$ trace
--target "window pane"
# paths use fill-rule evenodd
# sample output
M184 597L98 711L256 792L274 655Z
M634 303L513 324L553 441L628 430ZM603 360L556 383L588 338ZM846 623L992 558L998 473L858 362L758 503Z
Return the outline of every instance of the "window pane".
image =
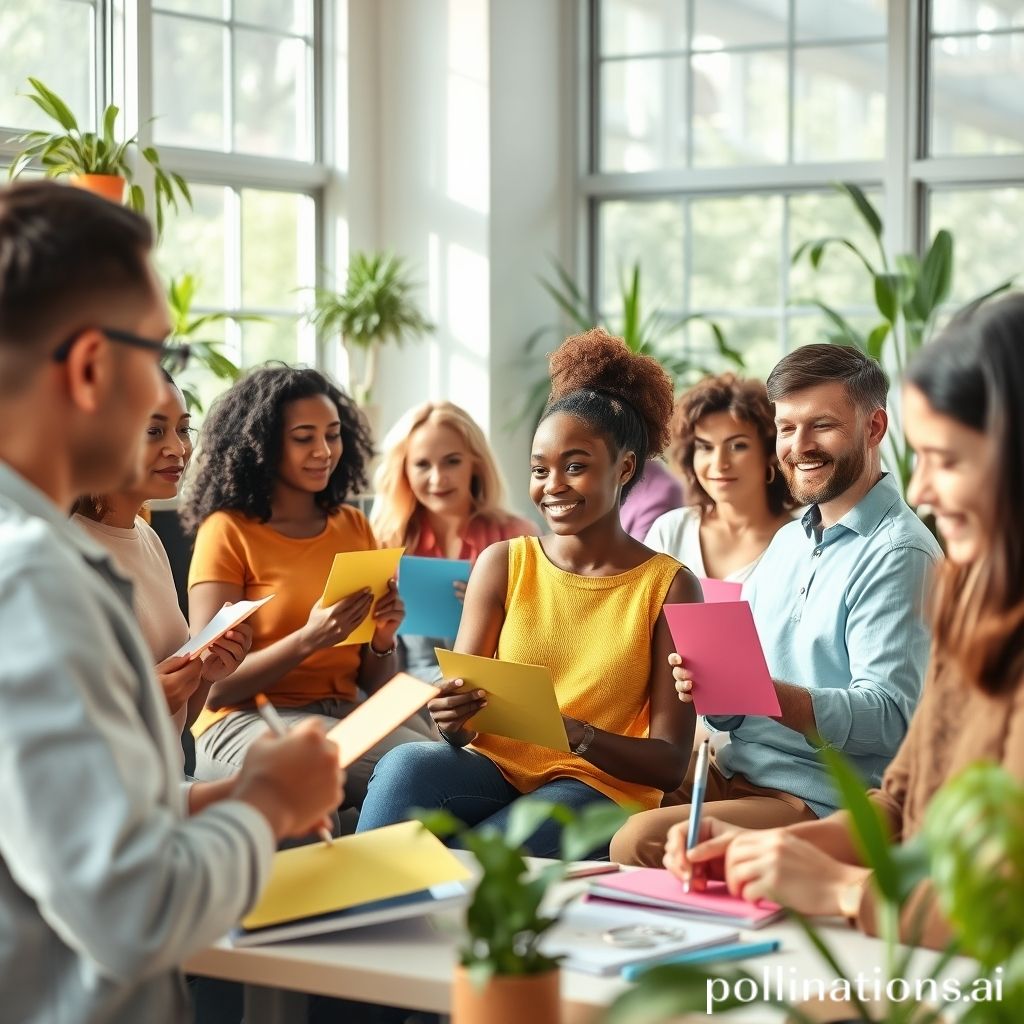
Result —
M964 303L987 291L1012 275L1020 275L1024 267L1020 238L1020 226L1024 221L1024 186L1006 188L942 191L934 191L930 197L930 233L932 237L941 227L950 230L954 238L954 252L953 301Z
M931 28L936 32L977 31L990 31L994 29L1014 27L1024 27L1024 5L1018 0L932 0L932 11Z
M1021 70L1024 66L1024 32L1007 35L948 38L933 41L931 48L932 68L932 86L931 151L932 155L989 153L993 154L1016 153L1024 151L1024 94Z
M715 316L714 320L721 328L730 347L734 348L742 354L744 361L742 375L764 380L781 357L780 321L773 317L727 317ZM726 369L736 369L732 364L725 365L712 347L704 347L707 339L707 329L698 323L690 326L691 353L695 361L701 362L720 372Z
M249 23L288 32L308 33L311 26L310 0L234 0L234 16L237 21Z
M691 202L693 239L693 271L690 301L693 309L740 309L752 307L779 307L781 303L780 286L780 261L783 197L750 195L733 198L695 200Z
M224 127L223 64L226 29L182 18L154 15L153 22L155 59L153 70L154 105L157 117L152 125L156 142L221 151L225 148Z
M788 323L788 347L790 351L805 344L818 343L828 343L834 330L832 323L821 312L790 316ZM839 309L840 313L856 332L865 335L881 320L877 313L873 316L862 312Z
M232 300L225 290L225 189L217 186L191 185L194 209L182 206L178 213L168 218L158 253L158 262L162 272L168 276L177 276L183 273L191 273L198 280L194 304L221 309L230 307Z
M189 389L199 398L204 412L208 410L213 400L230 386L231 381L217 377L194 357L184 372L176 376L175 381L180 387ZM216 322L207 326L192 340L217 343L217 350L234 362L237 354L224 344L225 326L223 322ZM193 425L198 426L202 418L201 414L193 419Z
M810 0L795 0L795 32L797 40L827 41L848 38L885 38L887 31L887 0Z
M810 298L818 298L836 308L850 306L873 306L873 285L862 263L852 252L840 245L830 245L816 271L805 253L796 264L790 264L789 279L790 302L799 303ZM828 236L835 236L849 240L873 263L878 263L878 248L873 236L849 198L834 192L793 195L789 200L789 236L791 256L802 243ZM878 192L868 192L867 196L877 210L882 198Z
M600 308L613 314L613 323L622 307L622 283L631 273L634 263L639 261L641 268L641 298L645 314L655 308L680 308L683 298L683 246L684 226L682 204L674 201L638 202L610 201L600 205Z
M0 38L3 42L3 59L0 71L0 125L28 129L59 130L57 124L46 116L33 102L21 96L30 90L28 76L36 77L61 97L73 112L81 129L95 128L93 74L96 43L93 6L88 3L54 0L41 4L36 0L5 0L0 7Z
M882 159L884 149L885 121L886 44L856 46L799 48L795 54L795 124L794 157L797 162Z
M694 121L694 163L700 166L777 163L786 160L787 116L787 82L785 53L760 52L703 54L693 57Z
M313 202L309 197L292 193L244 190L241 202L242 234L242 286L243 308L297 309L302 303L297 288L313 282L301 280L300 267L315 244L313 237L300 237L300 225L310 222L299 206Z
M788 18L788 0L694 0L694 49L716 49L736 45L761 45L786 42Z
M686 161L686 87L687 67L685 58L612 61L601 64L602 169L606 171L641 171L653 169L685 167Z
M155 0L153 6L155 11L164 10L216 18L226 18L229 13L230 0Z
M291 364L297 363L298 343L298 324L295 318L274 318L264 322L242 322L242 342L243 364L248 367L255 366L270 360L278 360Z
M235 72L235 103L234 148L239 151L298 159L309 159L312 149L309 126L309 92L307 86L307 44L300 39L279 37L268 33L237 29L234 36Z
M601 0L601 54L632 54L684 49L686 44L686 3L679 0Z

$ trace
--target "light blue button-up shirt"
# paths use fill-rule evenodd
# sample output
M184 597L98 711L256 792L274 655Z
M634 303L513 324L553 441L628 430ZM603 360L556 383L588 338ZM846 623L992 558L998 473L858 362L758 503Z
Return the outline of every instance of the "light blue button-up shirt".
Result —
M825 743L844 752L870 786L875 786L902 741L920 694L930 646L930 634L923 603L932 571L942 554L937 542L902 498L893 477L886 474L842 520L822 531L819 508L812 505L802 519L786 525L775 536L742 594L750 604L772 678L809 689L818 734ZM709 726L732 731L732 741L719 752L717 766L726 775L740 774L756 785L785 791L802 798L819 817L837 810L838 798L816 751L800 734L765 716L710 717Z

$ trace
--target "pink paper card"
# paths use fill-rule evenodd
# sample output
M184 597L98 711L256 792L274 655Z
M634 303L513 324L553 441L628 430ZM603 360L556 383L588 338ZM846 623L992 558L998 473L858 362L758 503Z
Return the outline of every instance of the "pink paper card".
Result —
M779 716L781 711L748 603L741 601L700 604L667 604L664 609L676 650L693 676L693 694L695 710L702 715L756 715Z
M741 601L742 583L700 577L699 581L702 589L705 604Z

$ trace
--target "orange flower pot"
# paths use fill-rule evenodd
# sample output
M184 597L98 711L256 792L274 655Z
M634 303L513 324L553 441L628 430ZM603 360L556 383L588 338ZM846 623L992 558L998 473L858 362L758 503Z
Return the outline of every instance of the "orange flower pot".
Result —
M123 203L126 179L118 175L96 174L84 174L70 177L69 182L73 186L81 188L99 195L115 203L119 204Z
M554 970L540 974L511 976L493 976L482 989L473 984L465 967L458 965L455 971L452 999L452 1024L556 1024L560 1024L560 971Z

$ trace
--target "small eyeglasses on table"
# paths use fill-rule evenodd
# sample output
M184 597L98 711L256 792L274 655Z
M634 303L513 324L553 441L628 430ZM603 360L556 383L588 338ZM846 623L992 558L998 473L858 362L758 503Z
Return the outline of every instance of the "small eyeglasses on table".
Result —
M675 927L640 924L636 925L625 925L611 928L603 932L602 940L610 945L628 948L647 948L659 945L667 941L682 940L686 934L685 929Z

